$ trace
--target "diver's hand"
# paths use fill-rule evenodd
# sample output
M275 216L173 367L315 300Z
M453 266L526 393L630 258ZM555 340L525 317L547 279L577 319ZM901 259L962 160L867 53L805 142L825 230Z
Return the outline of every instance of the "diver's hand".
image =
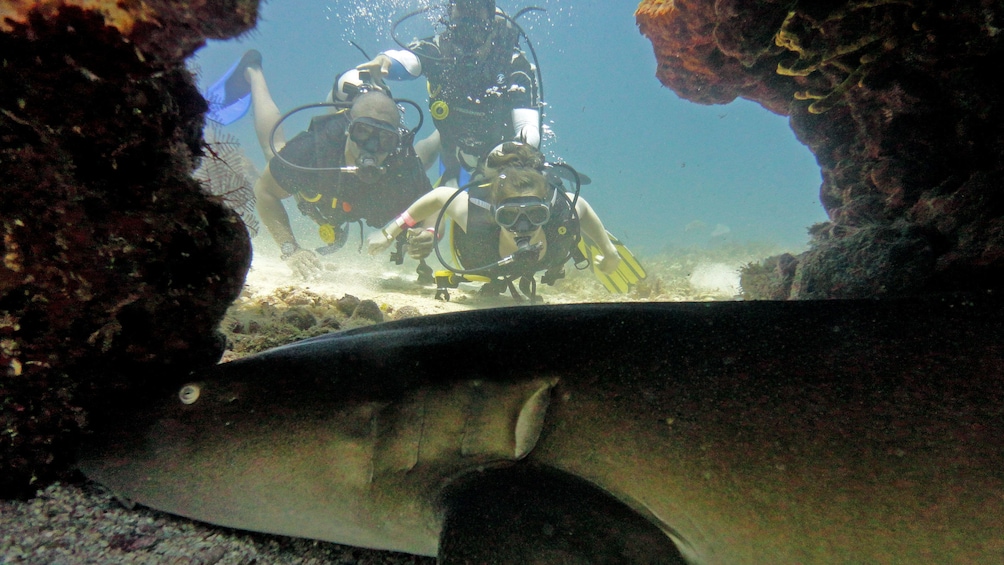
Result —
M424 228L413 228L408 231L407 250L408 254L411 258L420 260L426 258L432 253L434 242L434 235L432 231Z
M620 256L616 252L605 255L598 255L593 259L598 262L599 270L605 274L611 274L618 268L621 262Z
M381 88L385 88L384 77L389 74L389 70L392 64L391 58L379 53L375 58L367 62L357 66L355 70L369 72L371 82Z
M300 248L284 259L285 263L292 270L294 275L298 276L304 280L309 280L318 276L322 270L322 266L316 253L310 250Z
M373 233L367 239L367 250L370 255L377 255L385 250L394 242L394 238L388 238L386 234L386 230L381 230Z

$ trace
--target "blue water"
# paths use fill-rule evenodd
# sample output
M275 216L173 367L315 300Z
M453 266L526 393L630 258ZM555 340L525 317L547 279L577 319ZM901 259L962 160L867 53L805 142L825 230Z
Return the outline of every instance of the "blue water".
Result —
M547 125L556 134L542 146L548 156L559 156L594 179L583 191L608 228L638 253L656 253L667 248L766 243L793 251L803 250L807 242L806 227L827 219L818 198L821 176L812 154L794 138L786 118L771 113L752 102L741 100L723 106L702 106L681 99L655 79L656 64L650 42L639 33L633 16L637 2L572 2L568 0L539 0L532 4L546 9L519 18L536 48L544 79ZM395 46L389 32L394 17L429 4L428 0L274 0L262 5L259 27L244 38L209 43L192 62L201 69L200 88L208 86L250 47L263 54L263 68L274 98L281 111L324 99L336 74L366 60L348 41L353 40L371 55ZM259 171L265 164L255 137L250 114L224 129L239 139ZM411 98L425 106L424 79L407 83L392 83L395 96ZM418 17L401 28L402 40L431 34L432 26ZM511 15L528 4L507 0L498 0L498 6ZM287 138L298 130L298 121L286 126ZM431 132L431 119L418 136Z

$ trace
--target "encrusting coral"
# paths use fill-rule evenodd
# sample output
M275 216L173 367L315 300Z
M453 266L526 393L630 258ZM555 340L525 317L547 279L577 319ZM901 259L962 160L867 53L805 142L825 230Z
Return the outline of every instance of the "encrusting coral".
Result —
M228 306L240 291L251 255L247 233L239 217L209 197L191 175L203 150L202 129L206 106L183 62L208 37L226 37L249 30L256 16L257 1L167 2L57 1L5 2L0 7L0 175L4 180L0 202L0 232L3 236L0 277L0 497L27 495L68 470L77 437L108 405L134 398L134 390L163 385L166 372L218 360L224 340L216 329Z
M955 290L998 286L1004 271L1004 199L999 188L1004 178L1004 104L994 77L1004 61L1004 5L973 0L865 0L810 3L775 0L645 0L635 12L641 31L653 42L660 80L686 99L705 104L723 104L740 97L756 101L772 112L790 116L793 132L815 155L823 176L820 197L831 222L813 228L810 252L798 257L800 275L789 298L863 297L937 290ZM911 273L909 278L884 272L891 267Z

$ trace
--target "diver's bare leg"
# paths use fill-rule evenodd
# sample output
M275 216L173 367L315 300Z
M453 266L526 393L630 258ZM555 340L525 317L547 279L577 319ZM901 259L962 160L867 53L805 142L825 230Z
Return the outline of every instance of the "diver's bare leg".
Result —
M245 76L251 86L252 106L254 117L255 129L261 149L268 161L274 156L269 139L273 129L280 121L281 115L277 106L271 96L262 69L258 67L250 67L245 70ZM286 141L281 125L276 131L274 137L275 151L281 150Z

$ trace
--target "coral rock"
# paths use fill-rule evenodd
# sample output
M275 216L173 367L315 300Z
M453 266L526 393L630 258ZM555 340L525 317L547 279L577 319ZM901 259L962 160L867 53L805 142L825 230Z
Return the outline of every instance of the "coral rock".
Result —
M337 309L346 316L351 316L359 305L360 303L360 299L352 295L347 294L337 300L336 305Z
M740 96L757 102L772 112L790 116L794 133L814 153L822 171L821 199L832 225L814 230L813 250L799 259L799 269L808 269L814 282L828 276L832 282L814 286L813 296L863 297L931 290L955 290L998 285L1004 270L1004 198L999 188L1004 180L1004 106L996 78L1004 58L1004 5L975 0L845 1L794 4L777 0L645 0L635 12L640 29L652 41L658 63L657 77L682 97L703 104L727 103ZM882 270L902 266L860 234L881 233L890 253L921 246L928 251L907 271L919 278L908 280ZM840 269L856 264L853 283ZM886 241L891 234L900 234L902 241ZM867 258L877 264L859 264Z
M4 180L0 202L0 256L0 473L0 496L25 495L67 471L76 439L89 421L102 417L103 408L162 384L165 374L218 360L224 342L216 329L227 307L238 295L251 257L248 237L240 218L206 195L192 176L202 150L203 115L206 106L183 62L207 38L244 32L254 20L256 2L124 2L72 1L5 2L0 7L0 175Z
M352 318L358 320L366 320L374 322L380 322L384 321L384 315L378 304L372 300L362 300L356 307L352 315Z

